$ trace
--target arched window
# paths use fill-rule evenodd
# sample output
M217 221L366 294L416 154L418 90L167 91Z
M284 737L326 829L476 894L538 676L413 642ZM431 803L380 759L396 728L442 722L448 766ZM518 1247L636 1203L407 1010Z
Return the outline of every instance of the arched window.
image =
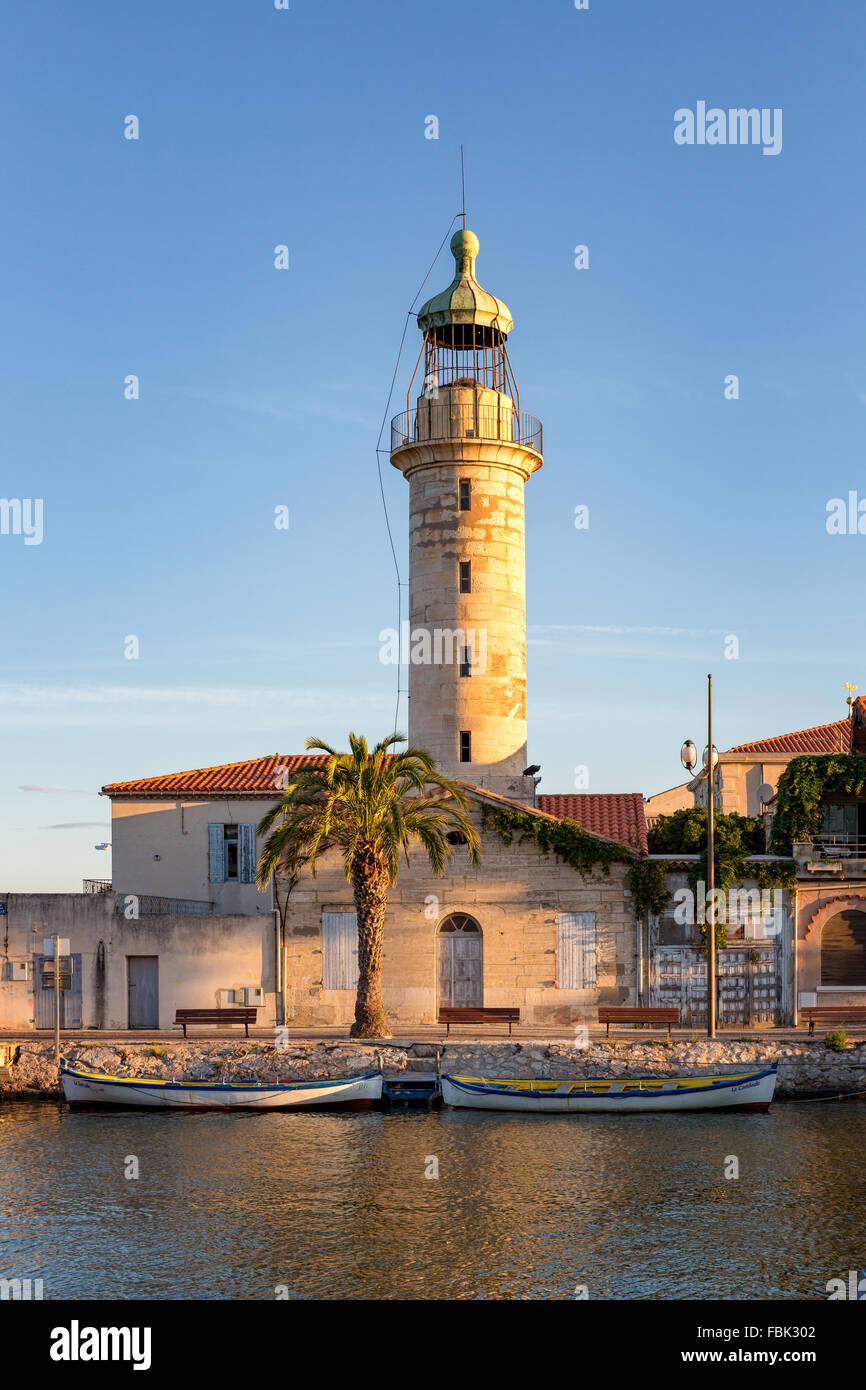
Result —
M821 937L821 986L854 987L866 987L866 912L850 909L842 912L831 918L824 926Z
M459 932L480 933L480 926L471 916L461 913L455 913L444 919L439 928L439 932Z

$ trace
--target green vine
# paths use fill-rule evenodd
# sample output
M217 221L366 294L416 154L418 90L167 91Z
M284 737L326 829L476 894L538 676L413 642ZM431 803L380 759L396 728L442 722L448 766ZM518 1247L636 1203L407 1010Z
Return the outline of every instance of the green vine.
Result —
M505 845L510 846L516 833L519 837L519 844L531 839L542 853L554 852L556 856L584 875L599 867L608 874L611 864L616 862L631 863L635 853L622 846L599 839L583 829L577 822L567 819L551 820L501 808L493 808L484 803L482 810L482 826L497 833Z
M717 923L715 929L715 946L717 951L726 948L728 944L728 933L727 924L723 923ZM700 926L700 934L699 953L706 958L708 954L708 941L707 924L705 923Z
M638 917L642 918L650 911L658 917L665 911L670 895L667 880L667 867L664 863L643 858L633 861L628 873L628 880L635 904L635 910Z
M597 868L609 875L611 864L622 863L629 866L627 880L633 896L636 914L643 916L649 910L661 913L669 898L664 865L636 857L636 852L626 847L595 837L573 820L565 819L554 821L484 804L482 808L482 827L497 834L506 846L510 846L517 834L520 845L529 840L545 855L551 852L582 875L587 875Z
M792 889L796 886L796 865L792 858L783 863L755 864L746 862L749 857L766 854L764 825L760 818L728 813L714 817L714 880L716 888L726 893L732 884L748 879L755 879L762 890L777 887ZM698 854L698 859L689 872L689 882L693 891L697 891L698 882L708 882L707 831L707 810L703 807L691 807L660 817L648 833L649 853L670 854Z
M669 866L660 861L647 859L627 847L597 838L573 820L563 819L556 821L486 804L482 806L482 828L496 834L507 847L518 837L518 843L532 842L542 854L552 853L585 877L598 867L607 875L613 863L628 865L627 880L638 919L650 912L658 916L664 912L670 896L667 880ZM764 834L761 820L732 814L717 817L715 845L716 887L726 891L732 882L748 879L756 880L760 889L774 887L795 888L797 867L793 860L768 864L745 864L746 856L764 853ZM689 875L693 891L700 880L706 882L706 810L697 806L660 819L649 833L649 852L662 854L697 853L701 856ZM717 945L726 945L726 930L722 924L717 925Z
M779 779L770 843L772 852L790 855L794 842L810 842L821 828L823 803L834 797L861 797L866 795L866 758L858 754L801 755L790 761Z

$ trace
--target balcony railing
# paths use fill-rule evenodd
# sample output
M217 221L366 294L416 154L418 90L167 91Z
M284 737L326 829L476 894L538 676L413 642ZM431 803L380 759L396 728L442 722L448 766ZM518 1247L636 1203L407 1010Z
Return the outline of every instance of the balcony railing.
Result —
M213 912L214 904L209 901L180 899L156 895L117 893L116 911L122 915L126 914L131 901L137 905L137 915L183 915L192 914L205 915Z
M840 833L836 834L829 833L825 834L820 833L813 838L812 849L816 857L826 859L837 859L850 858L866 860L866 839L853 834Z
M82 890L84 894L109 894L112 890L112 883L111 879L84 879Z
M432 397L422 407L403 412L391 420L391 451L419 442L476 439L490 441L500 440L520 445L541 454L543 450L542 425L538 418L525 412L519 412L507 406L479 406L472 402L462 403Z

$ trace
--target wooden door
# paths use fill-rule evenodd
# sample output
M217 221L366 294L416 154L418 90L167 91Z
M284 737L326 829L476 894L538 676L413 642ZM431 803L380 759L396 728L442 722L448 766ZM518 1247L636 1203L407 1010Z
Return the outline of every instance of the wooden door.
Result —
M464 914L454 914L443 922L438 937L439 1004L446 1007L471 1008L483 1008L483 940L480 928L474 920Z
M158 956L128 956L127 960L128 974L128 1028L133 1029L159 1029Z

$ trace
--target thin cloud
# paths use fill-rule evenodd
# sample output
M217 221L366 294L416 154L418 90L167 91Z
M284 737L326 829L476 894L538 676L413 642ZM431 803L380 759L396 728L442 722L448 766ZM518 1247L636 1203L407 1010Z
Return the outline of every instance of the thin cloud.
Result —
M41 827L45 830L61 830L87 828L99 828L105 830L108 828L103 820L98 822L79 822L59 823Z
M646 635L700 637L712 636L727 632L722 628L688 628L661 626L593 625L580 624L576 625L539 624L530 626L527 632L553 632L622 635Z
M329 688L314 688L211 686L131 686L90 684L62 685L0 683L0 713L6 728L111 726L128 727L183 725L222 727L242 716L246 729L283 729L288 737L292 727L306 727L330 721L350 725L362 719L382 720L394 701L390 690L375 693Z
M61 788L31 784L22 784L17 787L17 791L32 792L51 794L63 794L98 795L93 790Z

